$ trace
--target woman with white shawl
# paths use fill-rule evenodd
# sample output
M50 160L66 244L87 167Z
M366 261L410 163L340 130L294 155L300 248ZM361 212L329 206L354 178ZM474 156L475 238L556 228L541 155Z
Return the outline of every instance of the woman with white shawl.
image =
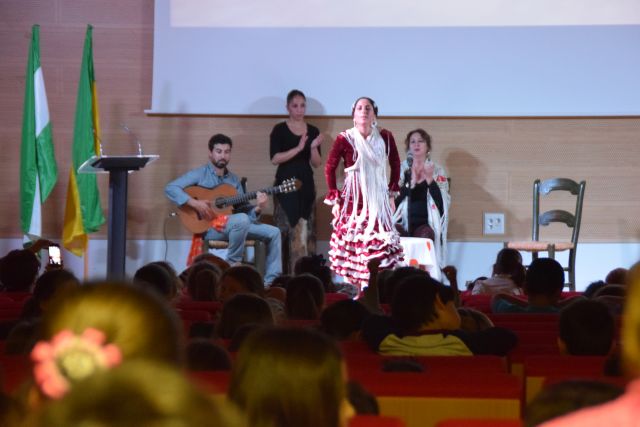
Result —
M432 239L434 243L438 266L441 270L446 265L447 251L447 234L450 199L448 178L446 172L442 166L431 161L430 156L432 148L430 135L424 129L415 129L408 133L405 141L405 145L408 155L406 160L402 162L400 178L400 196L397 201L398 207L393 219L401 225L406 235L414 237L424 237Z
M332 207L333 218L332 222L333 230L330 242L329 258L331 263L331 269L337 274L344 277L346 281L360 288L368 283L369 275L367 265L370 260L377 258L380 262L379 270L392 268L402 262L403 254L399 236L394 224L393 215L395 208L394 197L398 195L399 187L400 161L395 141L391 132L378 128L376 120L378 109L374 101L367 97L358 98L352 108L354 127L340 133L336 139L329 154L325 169L325 175L329 191L324 202ZM336 170L341 159L344 164L344 184L342 190L338 190L336 179ZM387 171L387 161L390 166L390 177Z

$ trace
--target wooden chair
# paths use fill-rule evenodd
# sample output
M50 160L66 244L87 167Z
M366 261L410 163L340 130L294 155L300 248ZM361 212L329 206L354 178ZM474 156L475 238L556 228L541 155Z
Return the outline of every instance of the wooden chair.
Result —
M575 290L575 262L581 219L583 201L586 184L584 180L579 183L567 178L553 178L542 181L535 179L533 187L533 204L532 237L531 241L515 241L505 242L505 247L521 251L531 252L533 259L537 259L539 252L547 252L550 258L555 258L555 253L561 251L569 251L568 265L563 268L568 274L569 278L565 285L573 291ZM540 196L547 196L554 191L566 191L575 197L575 208L573 213L562 209L552 209L540 213ZM555 222L563 223L573 230L569 241L546 241L540 239L540 225L545 226Z
M265 242L258 240L245 240L245 252L243 258L243 262L252 264L260 274L264 277L266 269L266 246ZM228 249L229 243L228 241L218 240L211 240L203 239L203 252L207 252L211 249ZM252 247L254 251L253 262L249 262L248 260L246 248L250 247Z

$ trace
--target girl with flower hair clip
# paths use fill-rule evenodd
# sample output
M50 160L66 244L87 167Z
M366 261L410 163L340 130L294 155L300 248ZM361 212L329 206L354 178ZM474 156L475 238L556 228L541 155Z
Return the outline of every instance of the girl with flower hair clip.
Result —
M40 394L48 398L58 399L65 395L74 384L120 364L123 360L136 359L148 359L178 366L182 361L182 336L178 320L168 305L151 293L123 284L104 283L84 286L64 294L61 298L56 299L44 314L41 327L41 339L30 354L34 365L33 378Z

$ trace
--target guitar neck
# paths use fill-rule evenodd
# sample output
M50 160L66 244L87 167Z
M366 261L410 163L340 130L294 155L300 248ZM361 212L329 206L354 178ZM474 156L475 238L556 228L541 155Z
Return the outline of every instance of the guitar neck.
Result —
M279 193L281 190L279 186L271 187L250 192L246 193L242 195L238 195L226 198L224 200L226 205L235 205L249 201L257 198L257 193L262 192L270 195Z

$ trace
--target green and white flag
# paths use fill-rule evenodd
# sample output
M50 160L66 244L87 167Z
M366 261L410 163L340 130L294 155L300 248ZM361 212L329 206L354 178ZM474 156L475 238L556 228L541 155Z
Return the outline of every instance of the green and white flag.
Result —
M32 28L32 35L25 81L25 91L22 134L20 180L21 228L27 239L34 240L41 236L42 231L41 214L41 206L50 194L56 183L58 174L52 139L52 132L42 70L40 64L39 37L39 26L35 24Z

